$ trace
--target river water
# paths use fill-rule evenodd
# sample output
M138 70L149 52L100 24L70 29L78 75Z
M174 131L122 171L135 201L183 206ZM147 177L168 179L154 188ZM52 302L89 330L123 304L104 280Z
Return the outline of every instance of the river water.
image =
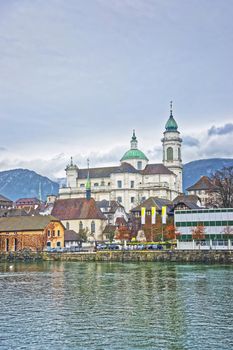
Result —
M66 262L45 263L34 263L0 264L0 349L46 349L83 349L87 350L134 349L183 350L187 349L202 350L233 350L233 267L229 266L184 265L160 263L92 263Z

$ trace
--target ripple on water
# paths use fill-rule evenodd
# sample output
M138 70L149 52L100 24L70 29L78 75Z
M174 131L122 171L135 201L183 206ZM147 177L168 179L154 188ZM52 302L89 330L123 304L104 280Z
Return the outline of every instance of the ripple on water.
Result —
M81 349L96 350L123 349L194 350L229 350L233 348L232 335L233 312L231 307L233 291L233 268L224 266L179 265L148 263L132 264L110 263L34 263L12 265L0 264L0 349L35 349Z

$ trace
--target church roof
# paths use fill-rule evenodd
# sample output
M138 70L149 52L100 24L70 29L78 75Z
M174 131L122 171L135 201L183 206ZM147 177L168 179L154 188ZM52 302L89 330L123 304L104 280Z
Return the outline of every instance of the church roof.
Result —
M157 164L147 164L144 170L143 170L140 172L144 175L161 174L174 174L174 173L161 163Z
M143 152L138 149L131 149L127 151L121 159L121 163L123 161L134 159L144 160L148 161L148 159Z
M89 173L90 179L110 177L111 174L118 173L138 173L143 175L164 174L174 174L174 173L161 163L157 164L147 164L144 170L138 170L136 169L131 165L125 162L118 166L111 167L91 168L89 169ZM88 174L88 169L79 169L78 174L78 178L81 179L86 179Z
M138 173L138 169L137 171L133 166L129 164L124 162L119 166L108 167L90 168L89 170L89 174L90 178L101 178L110 177L111 174L116 173ZM78 174L78 178L81 179L86 179L88 174L88 169L79 169Z
M54 203L54 207L52 211L52 215L53 215L61 220L67 220L88 219L95 219L106 220L106 218L99 208L98 207L95 200L92 198L88 200L89 199L83 198L73 198L69 199L59 199Z

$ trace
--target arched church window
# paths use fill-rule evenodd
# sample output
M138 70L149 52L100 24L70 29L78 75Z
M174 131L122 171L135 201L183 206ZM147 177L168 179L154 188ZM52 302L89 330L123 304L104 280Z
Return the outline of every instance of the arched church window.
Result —
M180 162L181 160L181 150L182 149L178 148L178 158Z
M91 223L91 233L95 233L95 223L93 220Z
M172 147L168 147L167 150L167 161L173 161L173 148Z
M83 224L81 220L79 223L79 231L82 231L83 229Z

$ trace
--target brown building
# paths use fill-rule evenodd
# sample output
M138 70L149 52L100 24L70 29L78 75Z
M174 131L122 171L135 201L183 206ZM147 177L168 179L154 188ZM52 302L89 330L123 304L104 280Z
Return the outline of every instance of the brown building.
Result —
M34 210L40 207L41 202L40 201L38 198L21 198L15 201L15 207L18 209L24 209L28 211L29 210L34 209Z
M53 216L49 215L50 216L28 216L8 217L0 218L0 251L4 251L8 252L13 251L18 251L24 249L30 249L33 251L43 251L46 247L57 248L64 248L64 227L60 221Z

